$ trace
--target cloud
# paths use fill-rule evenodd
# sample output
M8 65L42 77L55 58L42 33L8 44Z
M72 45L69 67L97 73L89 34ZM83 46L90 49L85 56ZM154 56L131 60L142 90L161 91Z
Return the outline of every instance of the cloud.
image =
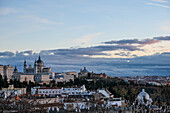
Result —
M169 6L159 4L153 3L147 3L148 5L157 6L165 8L170 8Z
M19 52L17 50L16 55L17 56L31 56L33 53L33 51L31 50L27 51Z
M122 52L118 53L115 53L115 55L124 56L130 56L130 52Z
M148 45L158 43L164 40L170 40L170 36L158 36L160 37L155 37L151 39L145 39L141 40L135 39L127 39L115 41L114 40L105 42L103 42L101 43L108 44L135 44Z
M126 40L112 41L104 42L104 44L142 44L143 45L148 44L152 44L160 42L160 41L153 39L146 39L142 40L134 39L130 39Z
M170 52L165 51L164 53L160 53L149 55L137 56L141 50L143 53L143 51L140 46L136 46L135 44L151 44L155 42L155 40L160 42L164 40L168 41L170 36L163 36L165 37L159 36L161 37L155 37L151 39L137 40L138 39L126 40L120 40L113 43L115 44L104 44L95 46L87 47L72 48L64 49L44 50L40 51L40 56L41 54L42 59L47 67L51 67L54 72L79 71L83 66L87 66L88 71L93 71L98 73L103 72L109 74L107 75L115 76L142 75L170 75L170 70L169 72L170 66ZM23 51L14 53L9 51L7 52L0 52L0 63L6 65L6 64L10 64L13 66L17 65L18 68L21 72L23 69L23 63L26 58L28 63L33 65L35 59L37 59L39 55L38 53L34 53L31 49L27 51ZM115 52L111 53L118 57L115 58L111 57L92 57L95 55L104 56L111 55L104 51L112 52L113 51Z
M153 1L163 3L168 3L168 1L164 0L151 0Z
M154 37L154 39L163 41L168 40L170 40L170 36L163 36L165 37L161 36L163 37Z
M58 23L50 20L46 18L42 18L35 15L24 15L26 16L22 16L19 18L30 20L37 23L47 24L56 25L60 25L65 23L60 22Z
M93 40L102 34L101 32L96 32L98 33L90 34L86 35L82 37L75 40L77 42L83 44L87 43Z
M89 25L82 25L78 26L75 26L70 29L74 29L79 30L82 29L90 29L95 28L95 26Z
M6 15L11 13L15 13L17 11L15 9L9 8L0 8L0 15Z
M93 46L84 48L70 49L65 49L49 50L44 50L40 52L40 54L45 55L52 55L50 54L55 55L70 56L71 58L71 56L75 57L77 56L81 56L83 57L85 55L91 56L96 55L108 55L105 53L103 53L103 51L107 51L120 50L134 51L137 50L141 51L141 49L137 48L139 47L128 45L101 45L97 46Z
M111 76L125 76L132 75L130 76L145 75L170 75L169 71L170 67L170 61L169 56L170 58L170 52L165 52L167 53L158 54L147 56L132 58L95 58L79 56L72 57L65 55L56 54L52 55L45 55L41 54L41 57L47 67L51 67L54 72L58 72L75 71L79 72L79 70L85 66L86 66L89 71L92 71L98 73L102 72L107 74ZM32 63L32 66L36 57L36 59L38 58L38 54L31 54L33 55L23 57L23 56L18 55L18 56L9 57L5 57L5 58L0 57L0 60L1 64L10 64L14 67L16 65L20 72L21 71L23 70L23 64L25 59L27 59L28 64ZM123 54L125 53L120 53Z
M170 32L170 26L163 26L160 28L164 31L166 31Z
M14 56L14 53L9 51L4 51L6 52L0 52L0 57L10 57Z

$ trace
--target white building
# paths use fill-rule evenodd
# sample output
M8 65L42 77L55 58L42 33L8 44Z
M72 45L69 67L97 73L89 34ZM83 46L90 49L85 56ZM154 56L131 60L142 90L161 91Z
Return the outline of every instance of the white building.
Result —
M112 96L110 92L108 90L104 89L101 89L97 90L97 92L102 94L105 98L110 98Z
M33 95L37 94L42 95L61 95L65 94L72 95L80 95L85 93L86 91L85 85L84 85L80 87L71 87L67 88L59 87L35 87L31 88L31 94Z
M109 99L107 103L107 107L110 108L116 106L124 106L125 104L125 100L123 100L120 98L112 98L110 99Z
M84 84L83 86L79 87L73 87L63 88L63 93L66 93L70 95L80 95L86 92L86 89Z
M61 95L63 90L62 87L53 87L49 88L43 87L45 88L41 87L37 89L37 94L44 95Z
M136 101L138 104L138 105L142 104L143 105L151 105L152 101L152 100L147 92L146 93L144 89L141 90L143 91L139 93L136 99Z

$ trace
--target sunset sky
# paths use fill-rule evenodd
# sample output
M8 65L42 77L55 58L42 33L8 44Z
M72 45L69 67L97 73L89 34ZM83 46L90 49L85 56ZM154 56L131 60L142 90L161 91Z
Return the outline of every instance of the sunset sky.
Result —
M13 66L17 65L22 72L23 59L27 59L32 64L35 59L40 54L44 60L45 64L53 68L54 71L77 71L84 66L88 67L90 71L104 72L110 75L121 75L119 76L128 75L161 75L170 74L170 0L49 0L51 1L43 0L0 0L0 64L10 64Z

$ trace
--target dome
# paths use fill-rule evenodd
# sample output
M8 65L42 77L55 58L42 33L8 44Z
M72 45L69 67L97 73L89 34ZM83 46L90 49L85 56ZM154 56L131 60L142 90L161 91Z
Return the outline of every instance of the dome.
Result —
M39 58L37 61L38 64L44 64L43 61L42 62L40 55Z
M138 103L139 106L141 104L146 105L151 105L153 101L152 100L149 96L150 95L146 92L144 91L146 90L142 89L142 92L139 93L136 99L136 100Z
M139 93L137 97L138 100L143 101L144 98L147 100L151 99L150 98L148 93L144 91L146 90L142 89L142 92Z
M14 73L17 73L18 71L16 66L15 65Z
M88 71L85 66L83 71L82 69L83 74L84 73L87 73Z

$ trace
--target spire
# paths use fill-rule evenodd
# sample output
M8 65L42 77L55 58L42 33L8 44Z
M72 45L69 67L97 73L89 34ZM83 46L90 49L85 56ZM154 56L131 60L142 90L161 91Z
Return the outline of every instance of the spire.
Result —
M34 66L37 66L37 61L35 59Z
M39 60L41 60L40 54L39 56Z
M24 66L27 66L27 63L25 59L24 64Z
M145 92L145 89L142 89L142 92Z
M17 73L18 71L16 66L15 65L14 73Z

